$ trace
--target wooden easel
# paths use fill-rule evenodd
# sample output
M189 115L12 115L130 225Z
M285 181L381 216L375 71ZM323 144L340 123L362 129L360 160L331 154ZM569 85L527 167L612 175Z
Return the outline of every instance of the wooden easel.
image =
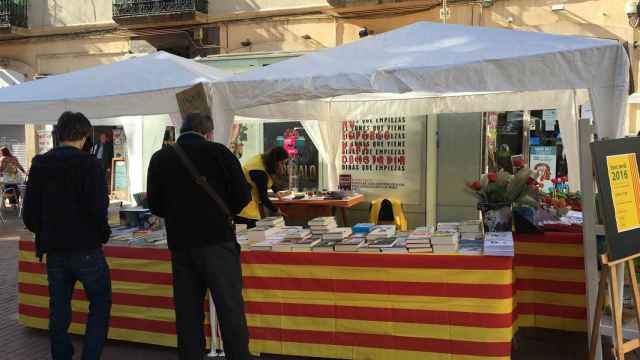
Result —
M618 264L625 263L628 270L633 292L634 308L635 315L638 326L640 329L640 295L636 273L634 259L640 257L640 253L629 257L609 262L608 255L601 255L602 269L599 282L594 320L592 326L592 334L589 351L589 360L595 360L604 303L607 290L607 281L610 285L610 296L612 308L614 334L613 338L614 346L614 350L617 360L624 360L625 354L640 348L640 338L633 339L625 343L624 339L622 317L622 305L618 282L619 276L624 277L624 274L619 274L616 268Z

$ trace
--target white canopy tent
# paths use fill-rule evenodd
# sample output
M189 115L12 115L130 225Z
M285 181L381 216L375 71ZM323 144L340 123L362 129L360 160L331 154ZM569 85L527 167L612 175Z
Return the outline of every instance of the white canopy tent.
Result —
M372 116L429 114L445 111L501 111L516 103L526 104L528 100L547 98L538 105L564 106L567 114L559 117L564 139L570 147L567 154L572 173L577 176L576 88L588 90L598 134L603 137L622 137L625 132L625 106L627 101L629 60L623 47L615 41L488 28L419 22L412 25L335 48L323 50L242 74L231 76L211 84L214 101L214 115L218 122L217 140L225 142L235 115L262 118L320 121L315 137L324 140L319 150L329 165L329 186L337 182L336 149L331 143L340 127L335 124L342 120ZM525 105L520 110L533 108Z
M161 51L156 53L59 75L6 88L0 89L0 124L41 124L54 123L62 112L69 110L83 113L91 119L111 118L121 116L168 114L177 113L179 108L174 94L198 83L219 80L226 76L225 72L196 62Z
M128 59L117 62L63 74L0 89L0 124L52 124L56 122L61 113L68 110L85 114L96 125L119 125L124 128L127 139L127 148L129 159L130 193L142 192L145 186L146 166L151 151L161 148L164 127L179 122L179 109L175 94L198 83L218 80L227 75L223 71L183 58L164 52L158 52L152 54ZM143 131L154 135L143 137Z

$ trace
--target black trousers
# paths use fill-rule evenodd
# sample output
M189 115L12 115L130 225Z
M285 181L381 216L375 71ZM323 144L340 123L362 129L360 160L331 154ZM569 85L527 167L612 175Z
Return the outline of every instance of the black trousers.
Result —
M214 301L221 330L225 353L228 360L243 360L250 359L248 347L249 337L245 315L242 293L242 278L240 260L240 247L234 240L223 243L206 247L172 251L172 264L174 295L179 359L184 360L204 359L205 353L204 314L204 305L206 290L210 290Z

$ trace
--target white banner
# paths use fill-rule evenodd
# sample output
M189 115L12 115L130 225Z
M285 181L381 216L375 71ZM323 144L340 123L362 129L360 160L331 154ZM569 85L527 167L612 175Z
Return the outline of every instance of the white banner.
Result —
M342 131L340 165L340 174L350 174L352 178L352 189L362 193L370 199L381 198L397 198L404 204L412 204L417 205L423 203L423 190L425 182L422 175L425 164L424 154L426 147L426 137L425 132L426 116L415 116L413 117L390 117L356 120L348 120L343 122Z

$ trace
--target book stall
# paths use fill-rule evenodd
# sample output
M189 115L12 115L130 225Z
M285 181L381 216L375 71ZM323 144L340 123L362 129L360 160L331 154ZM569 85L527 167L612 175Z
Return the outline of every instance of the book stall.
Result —
M592 242L583 242L580 197L577 192L580 175L576 107L589 102L593 105L594 123L601 137L623 136L627 78L628 59L621 45L613 41L451 25L417 23L407 27L206 84L215 101L212 108L218 141L225 141L236 117L263 119L294 119L302 122L326 163L327 191L319 195L373 203L367 192L371 189L424 198L425 218L419 224L395 217L392 221L348 222L344 210L337 220L334 213L311 217L301 225L280 217L264 217L252 230L237 224L235 233L240 244L245 303L252 353L351 359L511 359L513 337L522 326L585 332L593 304L585 271ZM476 182L457 178L461 191L477 196L477 207L451 221L436 220L437 191L430 187L417 196L415 180L400 183L398 178L411 167L419 174L437 171L437 156L406 160L399 151L375 156L358 151L343 157L352 146L340 147L344 126L385 126L405 130L422 120L427 128L434 125L435 114L500 111L521 109L555 109L566 150L569 178L539 183L534 170L520 164L512 171L485 172ZM114 208L110 213L115 233L105 249L114 281L110 338L169 346L176 346L170 262L162 221L141 208ZM47 329L48 310L45 267L36 261L32 239L21 239L19 263L19 321L26 326ZM87 310L87 301L79 287L74 295L72 332L80 333ZM207 329L213 353L223 350L213 310ZM354 190L339 187L341 176L356 176L352 169L367 171ZM426 141L438 143L436 131L430 131ZM318 201L295 193L293 201ZM382 125L370 122L374 119L385 119ZM397 148L416 146L407 142ZM544 160L546 151L535 155Z

